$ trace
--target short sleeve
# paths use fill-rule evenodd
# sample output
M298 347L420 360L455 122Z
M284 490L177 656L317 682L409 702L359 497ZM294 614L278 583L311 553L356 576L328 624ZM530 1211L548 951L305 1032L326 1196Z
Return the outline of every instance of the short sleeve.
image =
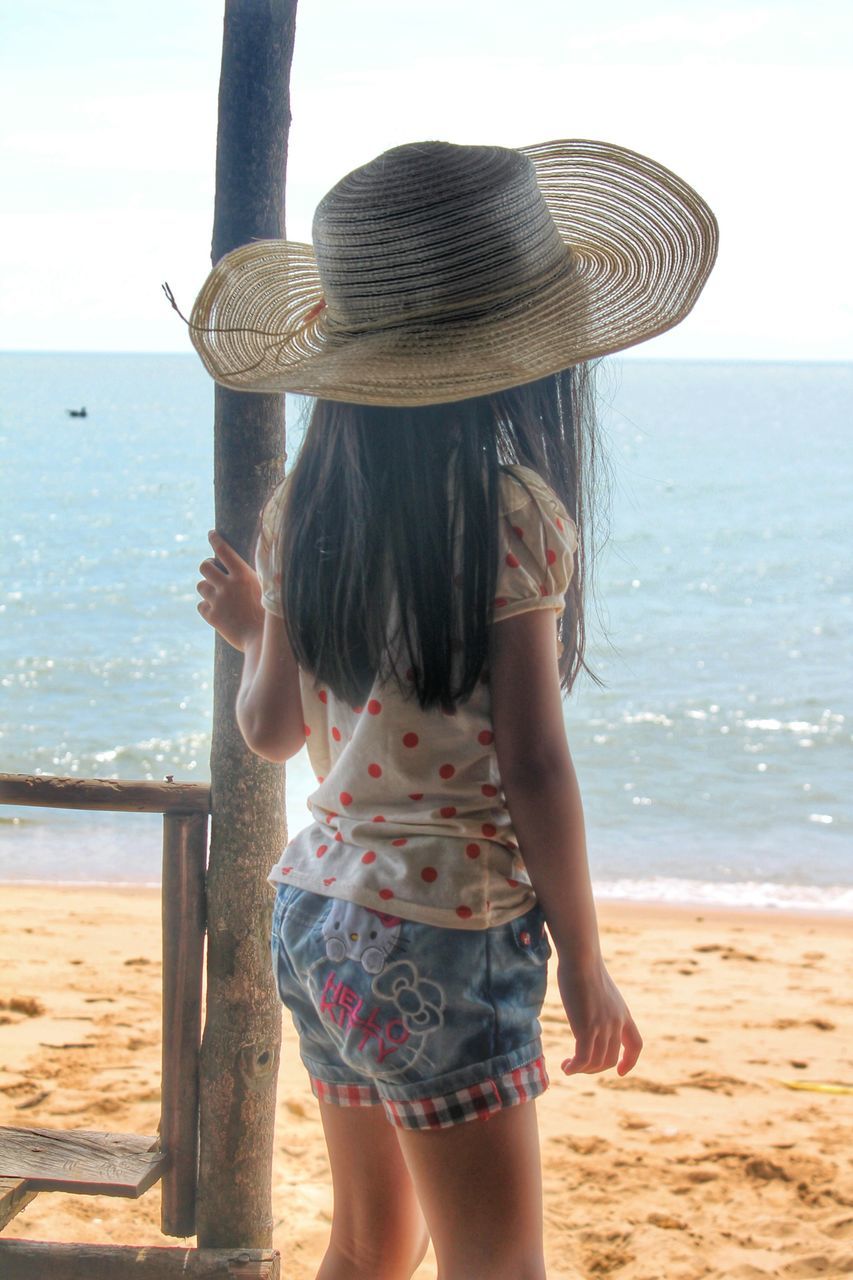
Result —
M280 482L266 503L261 513L259 533L255 553L255 567L261 586L263 607L272 613L282 616L279 534L284 496L287 479Z
M499 559L494 614L494 620L499 621L534 609L550 608L560 615L565 607L565 594L574 572L574 557L578 543L576 526L556 495L537 473L526 467L517 466L504 470L500 486L501 517L499 527Z

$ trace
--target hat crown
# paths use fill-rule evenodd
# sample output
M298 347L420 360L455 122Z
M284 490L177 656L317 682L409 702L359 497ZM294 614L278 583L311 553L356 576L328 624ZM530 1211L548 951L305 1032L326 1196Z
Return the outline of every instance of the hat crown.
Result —
M523 296L567 268L570 256L540 189L531 160L520 152L498 147L462 146L440 142L426 142L396 147L342 178L319 203L313 222L313 242L330 324L343 330L387 325L443 315L478 314L503 298Z

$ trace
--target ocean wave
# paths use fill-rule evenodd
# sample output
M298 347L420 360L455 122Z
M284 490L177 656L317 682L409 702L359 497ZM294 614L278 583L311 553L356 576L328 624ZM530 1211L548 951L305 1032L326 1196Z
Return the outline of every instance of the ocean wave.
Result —
M853 887L844 885L820 886L762 881L702 881L678 878L655 877L647 879L623 878L605 881L595 881L593 887L595 896L603 900L617 900L666 904L824 912L836 914L853 914Z

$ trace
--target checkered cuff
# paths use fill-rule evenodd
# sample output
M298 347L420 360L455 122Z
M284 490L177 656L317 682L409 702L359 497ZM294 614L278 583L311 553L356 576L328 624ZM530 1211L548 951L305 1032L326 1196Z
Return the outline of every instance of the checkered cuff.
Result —
M548 1086L549 1080L545 1069L544 1058L540 1056L536 1060L503 1075L440 1097L403 1100L382 1099L386 1115L394 1125L411 1129L428 1129L445 1128L474 1119L485 1120L504 1108L522 1103L539 1096Z
M373 1106L381 1102L388 1119L397 1126L412 1129L427 1129L445 1128L473 1119L488 1119L502 1109L534 1099L547 1089L549 1082L543 1056L505 1074L442 1096L400 1100L383 1098L372 1084L338 1084L325 1082L310 1076L312 1092L322 1102L346 1107Z
M355 1107L377 1105L380 1101L378 1093L373 1085L345 1084L337 1084L325 1082L310 1076L312 1091L319 1101L345 1107Z

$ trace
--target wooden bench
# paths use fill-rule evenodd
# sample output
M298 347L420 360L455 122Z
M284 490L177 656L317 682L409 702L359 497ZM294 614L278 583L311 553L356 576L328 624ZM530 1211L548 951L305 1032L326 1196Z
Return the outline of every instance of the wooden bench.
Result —
M209 801L209 787L191 784L109 781L0 775L0 803L80 809L163 813L162 910L163 983L161 1113L159 1136L32 1128L0 1128L0 1230L38 1193L50 1190L137 1198L158 1180L162 1180L162 1233L183 1238L194 1235L198 1158L199 1083L198 1076L205 927L205 879ZM4 1277L46 1275L44 1259L30 1271L15 1270L12 1257L22 1258L27 1250L48 1247L0 1240L0 1271ZM52 1255L50 1276L60 1274ZM186 1275L204 1274L188 1269Z

